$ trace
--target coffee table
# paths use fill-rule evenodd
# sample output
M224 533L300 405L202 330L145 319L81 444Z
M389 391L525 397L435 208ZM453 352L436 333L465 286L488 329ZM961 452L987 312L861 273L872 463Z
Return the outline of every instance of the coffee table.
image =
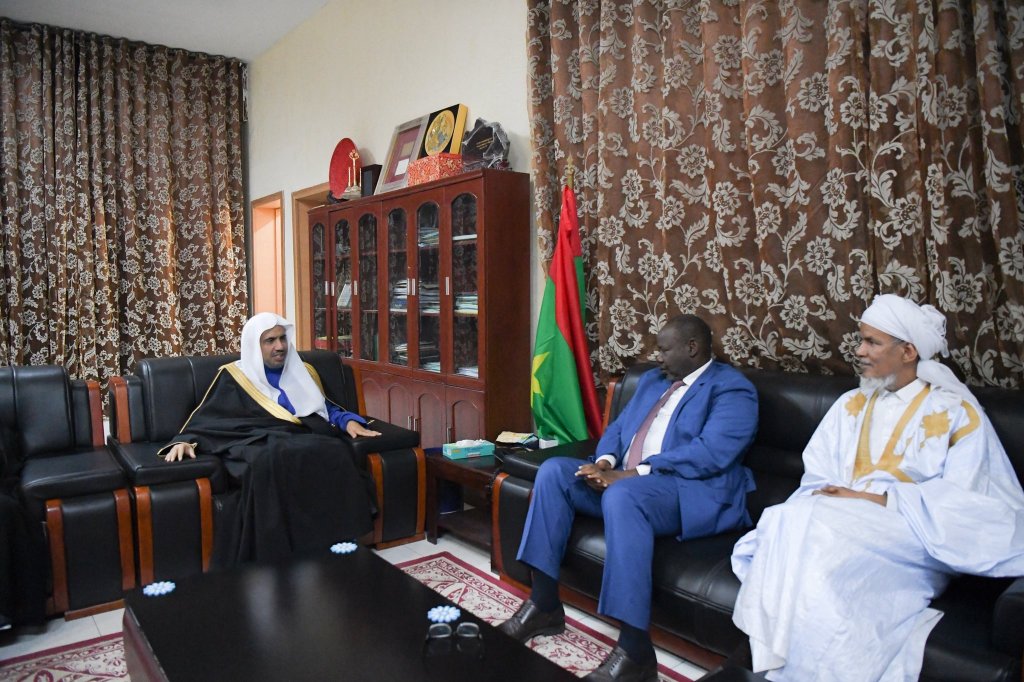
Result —
M576 680L575 676L463 610L460 621L479 623L484 654L478 658L458 651L432 656L425 655L426 613L432 607L452 603L364 547L350 554L318 556L278 565L253 565L181 579L171 593L153 598L136 589L126 594L123 626L126 663L132 682L164 681L175 682L231 681L414 680Z

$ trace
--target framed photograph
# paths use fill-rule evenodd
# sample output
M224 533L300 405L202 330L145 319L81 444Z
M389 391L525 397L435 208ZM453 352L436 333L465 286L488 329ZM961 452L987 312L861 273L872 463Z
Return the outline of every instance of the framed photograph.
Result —
M423 142L423 138L431 117L427 115L406 122L396 127L392 137L387 156L382 166L381 174L374 193L379 194L406 186L408 166L411 161L416 159Z

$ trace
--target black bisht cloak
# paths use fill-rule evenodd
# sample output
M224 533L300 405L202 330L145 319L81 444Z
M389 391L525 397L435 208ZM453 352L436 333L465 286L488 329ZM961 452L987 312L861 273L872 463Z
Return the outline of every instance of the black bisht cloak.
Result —
M0 422L0 627L5 628L13 624L37 626L45 623L45 604L49 574L46 545L41 523L33 520L19 500L18 483L23 463L19 438L16 432Z
M236 366L228 365L220 369L203 400L173 442L194 442L198 454L220 456L233 488L227 495L218 495L215 524L214 566L224 567L247 561L274 561L299 553L327 552L336 542L353 541L372 529L374 487L369 474L357 467L349 443L351 437L316 414L298 418L256 390Z

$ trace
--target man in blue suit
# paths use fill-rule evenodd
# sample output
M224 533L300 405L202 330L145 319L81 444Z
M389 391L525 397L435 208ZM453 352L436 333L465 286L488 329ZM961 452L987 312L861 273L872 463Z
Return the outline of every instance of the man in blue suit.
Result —
M745 495L754 488L750 471L741 464L741 457L753 439L757 423L757 394L752 384L735 368L712 359L710 329L704 321L691 314L670 319L657 336L661 367L643 374L632 398L600 439L596 452L582 467L578 459L557 457L544 461L538 472L518 558L533 568L531 596L500 629L522 642L540 634L556 634L564 630L564 611L558 596L557 581L575 512L604 519L606 557L598 611L621 622L618 644L588 680L657 680L657 664L649 633L652 555L655 537L672 535L686 540L750 525Z

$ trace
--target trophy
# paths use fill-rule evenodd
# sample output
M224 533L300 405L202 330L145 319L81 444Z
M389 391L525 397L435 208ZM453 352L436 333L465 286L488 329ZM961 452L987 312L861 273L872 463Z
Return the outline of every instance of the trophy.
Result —
M362 187L360 159L359 153L354 148L349 154L351 164L347 172L347 185L342 195L343 199L349 200L358 198L362 196Z

